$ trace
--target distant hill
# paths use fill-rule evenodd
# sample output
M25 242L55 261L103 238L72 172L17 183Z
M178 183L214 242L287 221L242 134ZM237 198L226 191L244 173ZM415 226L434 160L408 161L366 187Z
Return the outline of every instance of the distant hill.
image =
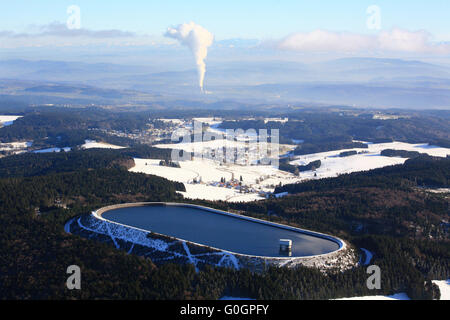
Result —
M88 63L72 61L54 61L4 60L0 62L2 89L17 100L32 103L64 103L63 98L71 99L67 102L89 103L89 97L93 99L92 103L102 103L115 104L127 103L131 100L147 103L156 97L160 100L200 100L210 103L223 100L256 103L312 103L366 107L430 109L450 109L450 67L413 60L364 58L348 58L308 64L298 61L278 60L262 57L252 60L232 60L216 59L208 62L205 83L207 94L200 93L197 83L197 73L193 65L187 64L182 68L170 65L163 65L157 68L146 66L131 66L107 63ZM221 43L225 46L241 45L245 47L253 42L235 40ZM22 88L17 88L17 81L34 81L33 88L29 83L26 87L21 83Z

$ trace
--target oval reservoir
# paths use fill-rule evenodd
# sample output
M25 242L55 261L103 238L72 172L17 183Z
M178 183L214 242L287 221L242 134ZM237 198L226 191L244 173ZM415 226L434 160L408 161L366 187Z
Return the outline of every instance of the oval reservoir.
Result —
M280 251L280 239L287 239L292 240L292 257L299 257L326 254L337 250L341 247L337 242L297 231L286 229L281 226L270 225L254 221L246 220L238 216L232 216L218 213L197 207L164 205L127 207L109 210L103 213L102 217L110 221L200 244L240 254L264 257L286 257Z

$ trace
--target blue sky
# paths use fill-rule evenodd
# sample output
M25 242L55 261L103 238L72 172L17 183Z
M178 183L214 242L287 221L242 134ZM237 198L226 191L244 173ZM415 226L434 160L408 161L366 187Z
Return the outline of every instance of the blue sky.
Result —
M283 37L294 32L308 32L318 29L333 31L346 31L365 34L376 32L366 27L367 14L366 10L369 5L378 5L381 10L381 25L383 30L399 27L410 31L427 30L438 40L450 40L450 5L448 0L408 1L404 0L349 0L345 1L325 0L307 1L295 0L257 0L196 1L174 0L170 1L140 0L115 1L97 0L41 0L37 1L27 0L16 0L12 1L2 1L0 5L0 29L18 32L26 31L30 25L44 25L57 21L64 23L68 16L66 10L69 5L78 5L81 9L81 22L83 28L95 30L116 29L161 36L168 26L193 21L203 26L215 34L216 39L241 38L256 38L263 39Z

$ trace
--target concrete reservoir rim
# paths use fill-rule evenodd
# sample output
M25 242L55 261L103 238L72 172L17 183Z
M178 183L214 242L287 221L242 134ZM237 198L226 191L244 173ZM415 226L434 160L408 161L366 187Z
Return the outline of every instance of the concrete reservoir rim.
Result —
M184 203L149 202L139 202L137 203L126 203L108 206L100 208L92 212L92 215L96 218L106 222L141 231L146 233L150 233L153 231L139 228L109 220L103 217L103 213L117 209L133 207L158 206L174 206L192 208L240 219L267 225L277 228L288 230L331 241L339 245L339 249L324 254L296 257L265 257L272 259L282 260L305 259L310 258L325 257L329 255L334 254L345 249L347 245L344 241L334 236L331 236L326 234L277 223L224 211L199 205ZM222 249L187 240L174 237L171 238L184 242L203 247L211 248L220 251L229 253L234 255L243 256L254 258L261 258L261 256L248 255L229 251ZM166 236L168 235L160 234Z

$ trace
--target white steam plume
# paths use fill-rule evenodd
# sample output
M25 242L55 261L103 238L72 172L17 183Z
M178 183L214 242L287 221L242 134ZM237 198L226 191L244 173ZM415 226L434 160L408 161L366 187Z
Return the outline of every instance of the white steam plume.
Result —
M169 28L165 34L166 37L177 39L181 44L186 46L190 48L195 57L199 78L199 85L202 92L203 92L203 87L206 68L205 60L207 56L208 47L212 45L214 38L213 34L201 26L194 23L194 22L187 23L181 24L174 28Z

